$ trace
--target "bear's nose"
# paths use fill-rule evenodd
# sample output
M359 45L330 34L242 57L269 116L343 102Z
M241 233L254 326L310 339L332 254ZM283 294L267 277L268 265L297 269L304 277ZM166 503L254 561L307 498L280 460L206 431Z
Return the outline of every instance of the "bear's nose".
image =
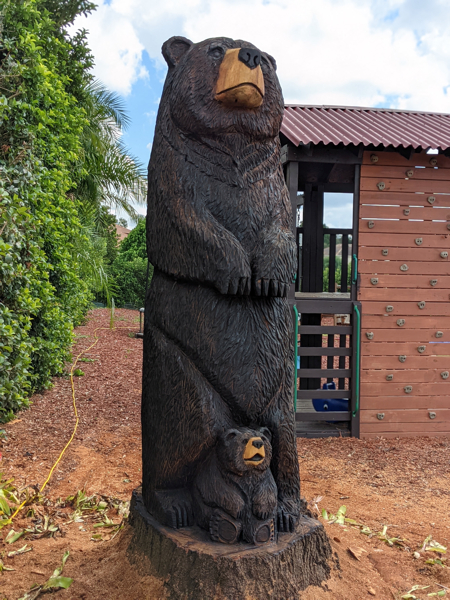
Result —
M255 49L249 48L241 48L238 55L238 59L251 69L255 69L260 64L261 60L261 55L259 51Z
M258 449L259 449L263 446L263 442L258 440L254 440L252 443L252 445Z

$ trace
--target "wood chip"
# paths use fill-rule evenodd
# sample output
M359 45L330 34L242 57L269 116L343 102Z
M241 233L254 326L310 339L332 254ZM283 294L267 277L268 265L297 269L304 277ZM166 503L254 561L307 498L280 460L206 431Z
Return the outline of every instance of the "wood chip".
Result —
M367 551L361 548L356 548L348 547L347 549L350 554L357 560L359 561L363 553L367 553Z
M376 592L373 588L369 588L368 591L368 593L372 596L376 596Z
M44 572L37 570L31 570L30 572L34 574L36 574L44 576L45 574Z

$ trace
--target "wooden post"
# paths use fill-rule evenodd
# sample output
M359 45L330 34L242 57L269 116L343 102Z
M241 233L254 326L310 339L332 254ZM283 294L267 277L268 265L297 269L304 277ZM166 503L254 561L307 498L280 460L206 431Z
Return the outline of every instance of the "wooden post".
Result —
M291 161L287 163L286 172L286 182L289 192L292 209L292 229L297 243L297 202L299 167L298 162L293 162ZM295 290L298 285L298 281L292 283L289 290L288 299L290 305L292 306L295 302ZM296 263L298 265L298 259Z

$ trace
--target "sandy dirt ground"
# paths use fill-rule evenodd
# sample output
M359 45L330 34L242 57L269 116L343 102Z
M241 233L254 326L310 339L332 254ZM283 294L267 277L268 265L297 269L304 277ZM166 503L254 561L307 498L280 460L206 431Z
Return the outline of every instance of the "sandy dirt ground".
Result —
M109 330L109 313L105 308L91 311L87 325L77 328L74 356L95 342L94 331L98 327L98 344L81 357L86 360L77 365L85 374L74 378L80 422L74 440L58 465L40 499L23 509L10 525L0 530L0 560L6 570L0 571L0 600L18 600L36 584L42 585L60 564L64 552L70 552L62 575L74 579L70 587L55 592L57 598L75 600L161 600L165 599L164 582L141 573L128 562L126 553L131 533L123 514L132 491L141 481L140 432L140 393L142 341L131 336L138 330L138 312L117 309L114 330ZM445 553L435 551L448 546L450 539L449 474L450 438L378 439L368 441L345 438L298 439L302 493L325 526L334 552L331 576L322 586L307 589L299 596L303 600L360 600L365 598L388 599L441 597L444 593L450 598L450 569L446 566ZM69 377L56 378L52 389L33 396L32 408L19 414L13 422L0 427L0 472L19 490L40 488L71 434L75 423ZM12 528L17 532L30 529L11 545L4 540ZM341 506L346 506L344 525L332 521ZM8 557L9 553L25 546L32 551Z

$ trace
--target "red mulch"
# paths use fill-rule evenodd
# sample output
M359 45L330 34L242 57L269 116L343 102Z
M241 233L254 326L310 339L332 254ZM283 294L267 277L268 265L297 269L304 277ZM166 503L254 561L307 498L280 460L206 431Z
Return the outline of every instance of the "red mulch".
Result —
M449 478L450 438L383 439L365 440L328 438L317 440L298 440L303 493L311 504L321 495L318 507L335 513L342 504L347 505L347 516L370 528L372 537L361 534L360 528L324 523L341 568L333 567L331 579L320 588L310 588L301 594L302 600L359 600L363 598L398 599L415 585L431 585L427 590L414 592L418 598L425 599L427 594L450 587L450 570L425 561L438 555L420 551L424 539L429 535L446 547L450 539ZM74 378L80 422L76 436L54 473L45 493L53 503L84 488L88 494L96 493L126 501L141 479L140 434L140 401L142 341L129 336L138 330L138 312L116 310L116 330L109 330L109 310L91 311L89 323L78 328L74 356L94 342L94 328L105 327L97 332L101 341L85 356L95 361L78 364L86 375ZM129 527L125 526L112 541L92 541L93 521L68 522L67 517L74 509L67 507L52 516L60 528L54 537L32 540L22 538L11 546L0 541L0 558L6 566L16 570L0 572L0 600L16 600L35 583L43 583L60 563L64 550L71 552L63 574L75 580L70 588L56 592L58 598L76 600L163 600L163 582L138 572L127 560L126 551L130 535ZM8 440L0 440L1 470L8 476L13 476L17 485L41 485L71 434L74 423L69 378L56 378L53 389L33 396L33 406L4 427ZM387 536L402 538L407 549L391 547L376 535L388 524ZM13 558L6 558L6 552L17 549L27 542L33 546L33 551ZM21 513L14 522L15 531L30 525L31 520ZM109 516L118 524L121 518L111 509ZM5 528L0 535L3 539L10 528ZM359 560L350 554L349 547L355 552ZM412 555L419 548L420 558Z

